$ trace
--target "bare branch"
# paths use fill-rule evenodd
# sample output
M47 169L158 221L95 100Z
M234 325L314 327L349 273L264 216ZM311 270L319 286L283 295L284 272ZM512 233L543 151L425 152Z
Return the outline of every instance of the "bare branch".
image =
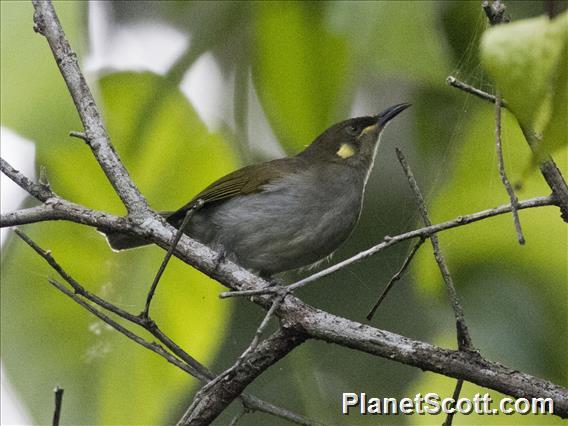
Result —
M55 210L48 204L42 204L42 205L30 208L23 209L0 215L0 221L1 227L7 227L33 223L46 221L66 219L66 215L63 211Z
M14 168L6 161L0 157L0 171L4 174L20 187L28 192L32 196L40 201L45 202L49 199L55 196L55 195L47 185L36 184L24 175Z
M495 141L497 153L499 174L502 182L505 187L509 197L512 208L512 214L519 244L523 245L525 242L518 214L518 199L509 181L505 171L502 148L501 137L501 94L497 92L495 106L495 118L496 122L495 133Z
M66 38L52 4L47 0L32 0L35 11L34 16L34 30L42 34L47 40L60 71L66 83L79 115L85 129L85 134L93 153L110 182L128 210L130 214L138 215L150 212L146 201L132 181L128 173L111 144L100 113L79 66L76 55Z
M154 279L148 294L145 308L141 315L144 318L148 318L149 314L150 305L159 281L182 235L193 214L203 206L203 200L198 200L187 212L182 222L176 233L173 241L164 258Z
M58 263L49 251L44 250L22 231L15 229L16 234L37 253L73 288L75 293L71 292L55 280L49 280L51 284L112 327L132 340L163 357L169 362L206 384L216 376L176 344L166 335L162 332L154 322L149 319L143 319L138 316L131 314L88 291L64 270ZM252 395L242 393L241 398L244 406L250 410L260 411L303 425L311 425L315 423L310 419L264 401ZM107 316L83 300L82 297L98 305L108 311L128 321L144 328L153 335L179 358L174 357L160 346L152 342L148 342L129 330L115 322Z
M332 274L346 267L376 254L387 248L404 241L415 238L425 238L442 231L459 227L495 216L511 212L511 204L506 204L490 209L467 215L460 216L452 220L414 230L392 237L385 237L384 241L345 260L337 263L323 270L313 274L297 282L286 287L289 293L314 282L324 277ZM220 298L237 297L247 297L257 295L267 294L282 291L279 287L267 285L259 289L250 290L225 292L220 294ZM519 202L519 210L544 206L549 205L556 205L554 197L537 197Z
M186 412L178 424L183 425L209 425L252 381L268 368L286 355L292 350L306 340L307 336L297 330L285 329L280 329L260 343L256 349L245 356L242 362L233 369L230 375L222 376L221 380L215 381L213 385L207 388L207 392L196 395L194 402Z
M458 296L451 276L440 249L437 235L433 234L429 236L433 249L435 258L447 288L454 313L456 321L457 334L458 338L458 345L461 350L474 350L467 326L464 317L463 308ZM397 147L396 153L400 163L404 171L417 202L419 211L426 226L432 226L431 222L429 218L425 202L414 176L402 152Z
M76 131L71 131L70 133L69 131L69 136L74 137L80 139L89 144L89 142L90 144L88 136L85 133Z
M447 76L446 83L451 86L459 89L473 95L478 97L481 99L494 103L497 101L495 96L481 90L465 83L459 80L453 76ZM502 100L502 106L507 107L506 101Z
M53 416L52 425L55 426L59 426L61 414L62 401L63 397L64 389L63 389L58 386L56 386L54 390L55 400L55 406Z
M463 381L462 379L458 379L456 383L452 397L453 401L454 401L451 407L455 408L457 400L458 400L463 385ZM453 412L447 414L446 419L442 426L451 426L453 422L453 418L455 413L455 411L451 411Z
M545 180L551 189L554 196L561 211L561 216L564 221L568 223L568 186L562 174L551 157L547 157L539 164L539 168ZM489 94L462 82L449 75L447 79L448 84L459 89L494 103L496 102L495 96ZM531 129L521 123L517 120L525 139L533 152L535 153L540 142L538 135ZM502 100L502 106L507 107L506 103Z
M401 277L404 272L410 264L414 256L420 247L424 242L426 238L420 238L405 259L402 266L395 275L393 275L383 290L375 304L370 311L366 316L367 320L371 321L376 311L390 290L393 286Z

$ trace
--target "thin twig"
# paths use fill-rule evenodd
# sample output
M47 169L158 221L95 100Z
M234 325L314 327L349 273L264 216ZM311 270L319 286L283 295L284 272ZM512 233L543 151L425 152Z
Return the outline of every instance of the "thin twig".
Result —
M55 196L53 192L48 186L34 183L33 181L14 168L6 161L2 158L0 158L0 171L4 174L20 187L25 190L31 195L38 200L44 202Z
M557 204L561 211L561 216L564 221L568 223L568 186L562 174L551 157L549 156L539 164L539 168L544 178L551 189L557 201ZM466 84L450 76L447 80L448 84L459 89L489 101L495 104L495 96L489 94ZM535 154L540 141L538 135L531 129L521 123L516 119L528 144ZM502 99L502 107L507 107L507 104Z
M186 412L191 413L194 407L198 405L200 401L200 395L205 394L220 381L227 377L240 366L244 359L257 348L260 340L260 337L265 330L278 307L286 295L284 291L283 293L276 296L273 301L271 306L256 331L250 344L233 365L204 386L196 396L192 404Z
M382 242L347 259L337 263L323 270L313 274L286 287L287 292L290 293L309 284L313 283L322 278L332 274L350 265L372 256L385 249L404 241L415 238L429 237L431 235L442 231L459 227L495 216L511 212L511 204L506 204L490 209L471 214L460 216L452 220L414 230L391 237L387 238ZM218 296L222 298L237 297L243 297L282 292L282 287L267 286L260 289L223 292ZM519 202L519 210L554 204L554 197L536 197Z
M494 103L497 101L495 96L477 88L473 86L467 84L450 75L446 78L446 83L451 86L459 89L487 101ZM506 101L502 100L502 107L507 107Z
M186 213L182 222L176 233L173 241L165 256L153 281L150 289L148 293L144 311L140 314L141 318L149 319L149 311L151 302L155 293L156 288L162 275L184 232L186 227L194 213L202 207L204 203L200 198Z
M463 385L463 381L462 379L458 379L456 383L452 397L452 398L454 402L450 407L455 408L458 399ZM453 418L455 414L455 410L449 413L448 413L445 421L442 426L451 426L453 421Z
M57 262L50 252L43 249L21 230L16 229L15 233L35 251L72 287L77 298L71 297L77 302L83 297L88 300L124 319L144 328L157 338L162 344L179 358L174 357L158 345L146 341L123 327L116 328L115 323L106 321L107 316L103 314L99 315L88 308L87 309L112 327L116 329L130 339L163 357L169 362L206 384L216 376L163 333L154 322L142 319L135 315L131 314L88 291L64 270ZM260 399L253 395L242 393L241 398L243 403L248 409L262 412L276 416L298 424L307 425L312 425L315 421ZM60 285L51 284L66 294L73 294L63 287L66 291L61 290ZM86 308L84 300L82 306Z
M420 238L416 243L406 258L398 272L393 275L380 295L378 299L374 305L366 316L367 320L371 321L375 314L379 306L395 283L400 279L402 275L409 265L417 251L424 242L426 238Z
M261 336L266 329L271 319L283 300L287 293L283 292L274 298L271 306L267 312L261 323L257 329L253 338L249 346L241 355L237 361L237 364L241 362L248 354L254 351L257 347Z
M467 326L466 327L462 306L454 286L453 281L440 249L437 235L434 233L429 236L434 251L434 255L447 288L454 313L456 323L458 339L458 347L462 350L474 350ZM419 211L426 226L431 226L432 224L429 218L424 199L412 172L402 152L397 147L396 153L400 163L404 171L417 202Z
M240 419L246 415L249 411L244 406L233 418L229 424L229 426L236 426Z
M94 303L111 312L127 320L140 325L140 321L137 317L97 296L89 292L79 283L65 271L52 255L50 251L42 249L36 242L20 229L15 229L14 231L18 237L19 237L35 251L71 286L76 294L83 296Z
M495 132L495 140L498 162L498 168L500 177L502 182L505 187L509 197L512 208L512 214L519 244L524 245L525 241L522 230L518 214L518 199L509 181L505 171L501 139L501 96L499 91L496 96L495 108L495 119L496 123Z
M82 140L87 143L89 143L89 139L87 135L83 132L75 131L70 131L69 134L70 137L74 137Z
M52 425L55 426L59 426L61 415L62 401L63 397L64 389L59 387L60 386L56 386L54 390L55 400L55 406L53 416Z

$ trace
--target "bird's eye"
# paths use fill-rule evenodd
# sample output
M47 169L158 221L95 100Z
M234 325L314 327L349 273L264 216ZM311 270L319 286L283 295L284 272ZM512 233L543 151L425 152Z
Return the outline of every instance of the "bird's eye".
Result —
M346 126L346 131L349 135L356 136L359 134L359 130L356 126L352 125L351 125L347 127Z

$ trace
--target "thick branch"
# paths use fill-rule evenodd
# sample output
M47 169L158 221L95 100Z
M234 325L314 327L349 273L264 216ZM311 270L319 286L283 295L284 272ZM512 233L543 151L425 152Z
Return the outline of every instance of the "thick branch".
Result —
M447 350L425 343L413 340L387 331L381 330L330 314L307 305L298 299L288 296L277 313L284 322L288 321L302 327L309 336L382 357L454 378L462 379L515 397L551 397L554 401L554 414L568 419L568 389L493 362L486 360L474 352Z
M208 388L206 393L196 395L196 405L191 405L178 424L199 425L208 425L253 381L268 368L281 359L297 346L306 340L306 335L295 330L280 329L259 344L255 350L244 355L242 362L238 363L229 375L225 375L212 386Z
M48 280L53 286L92 313L110 326L136 343L163 357L169 362L201 381L207 383L214 379L215 375L180 347L161 331L155 323L148 318L134 315L88 291L62 268L49 251L44 250L34 241L22 231L16 229L16 234L48 263L72 288L73 293L55 280ZM249 394L242 394L241 399L245 407L250 410L263 412L303 425L311 425L315 423L310 419L269 403ZM107 315L87 302L88 301L130 322L147 330L178 358L172 355L159 345L153 342L148 342L130 330L114 321Z
M316 309L289 294L276 312L287 329L280 333L292 333L293 338L304 339L310 337L321 339L453 377L460 378L515 396L525 396L552 397L555 401L555 412L561 416L568 417L568 391L561 387L485 360L475 354L450 351L360 324ZM156 218L148 208L145 201L136 188L112 147L98 111L78 66L76 58L65 38L50 2L34 0L36 29L46 36L85 127L85 133L95 156L131 215L141 219L131 222L94 212L101 222L94 225L93 212L83 208L82 213L69 213L69 220L100 227L116 228L149 239L166 250L175 234L175 229ZM267 282L229 261L218 264L218 257L215 252L183 235L175 251L176 256L234 290L258 290L269 286ZM265 357L250 364L246 362L239 366L237 380L229 379L224 384L228 391L218 389L225 398L218 399L214 409L220 412L226 405L225 401L237 395L259 374L279 359L272 356L280 350L267 348ZM459 223L448 223L446 228L436 225L408 233L396 240L390 239L350 260L313 276L296 284L296 288L303 286L400 241L411 238L428 236L435 232L464 224L463 218ZM472 216L470 222L509 211L511 206L502 206L503 211L497 212L493 209L486 217L482 212ZM553 204L552 198L530 199L525 207ZM267 296L256 296L253 301L268 309L272 298ZM258 356L268 340L248 355ZM283 356L289 351L287 342L280 351ZM68 207L82 208L58 199L58 203L68 203Z
M86 136L93 152L102 169L130 214L140 214L149 212L146 200L138 190L111 144L100 113L79 66L75 52L70 47L51 2L43 0L32 0L35 9L34 18L35 25L34 29L46 37L60 71L66 83L84 127Z

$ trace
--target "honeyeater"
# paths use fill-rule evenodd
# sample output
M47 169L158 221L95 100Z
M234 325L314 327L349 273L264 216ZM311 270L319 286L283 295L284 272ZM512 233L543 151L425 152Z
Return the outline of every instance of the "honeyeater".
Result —
M188 210L202 199L203 206L195 211L185 229L186 234L217 251L238 264L265 277L281 272L313 264L330 255L347 239L355 227L361 212L365 188L374 162L381 134L388 122L411 105L404 103L393 106L376 115L347 119L328 128L301 152L293 156L244 167L217 180L176 211L161 213L169 224L179 228ZM103 230L111 247L117 251L145 245L149 242L136 236Z

